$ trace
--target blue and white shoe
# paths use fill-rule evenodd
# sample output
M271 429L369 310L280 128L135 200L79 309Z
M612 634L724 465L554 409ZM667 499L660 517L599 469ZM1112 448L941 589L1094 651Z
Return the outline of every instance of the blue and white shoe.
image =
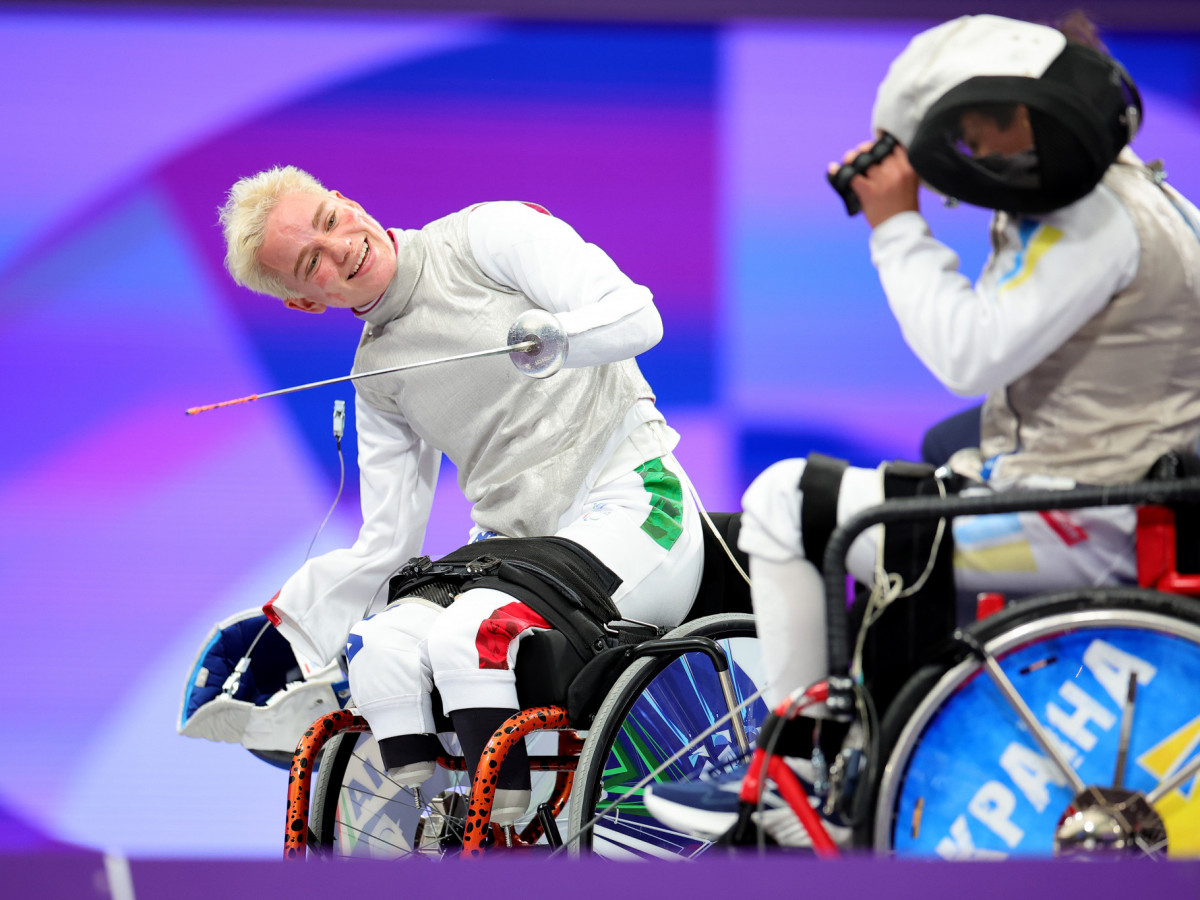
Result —
M645 807L656 819L674 830L713 840L730 830L737 822L739 810L739 794L747 769L745 764L708 779L688 782L664 782L647 787L644 796ZM753 821L781 846L794 847L812 847L811 839L796 815L779 794L774 784L768 780L763 792L762 812L753 814ZM838 817L831 818L822 815L823 823L831 839L839 846L849 846L853 830ZM803 771L805 763L791 765L802 770L798 773L814 807L819 806L819 800L813 796L810 782Z

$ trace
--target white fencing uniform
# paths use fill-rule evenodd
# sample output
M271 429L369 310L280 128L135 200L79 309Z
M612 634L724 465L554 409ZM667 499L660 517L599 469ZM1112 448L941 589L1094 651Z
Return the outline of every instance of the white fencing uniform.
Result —
M351 639L350 683L357 707L368 719L376 736L430 733L435 730L429 692L436 681L445 713L471 707L517 708L514 665L521 638L550 625L530 608L494 588L466 590L445 610L421 603L399 603L353 627ZM661 625L675 625L686 615L699 584L702 535L698 512L685 488L682 493L681 526L674 542L656 540L643 526L660 512L641 475L630 470L593 488L576 514L556 533L583 545L623 579L613 598L624 616ZM663 460L665 470L679 472L678 464L670 455Z
M626 581L615 599L636 618L673 625L685 616L697 589L702 563L700 534L689 498L671 511L684 530L668 549L655 541L642 526L660 511L637 468L659 458L682 476L671 454L678 438L654 406L652 393L631 358L661 339L661 321L647 289L630 281L600 249L583 241L569 226L534 205L504 201L472 207L413 231L390 231L397 248L397 275L382 297L357 313L366 322L354 369L363 371L492 347L503 341L511 324L523 311L539 306L557 315L570 338L564 370L547 379L530 379L501 356L359 380L356 405L364 525L354 546L311 560L289 579L268 610L282 633L306 656L327 661L343 649L352 627L351 692L378 737L429 731L430 653L452 672L444 692L448 710L463 706L516 706L511 671L471 657L481 627L511 631L514 640L539 624L495 621L504 598L469 597L448 616L418 604L404 604L359 624L366 612L381 607L386 579L420 551L442 452L454 460L463 492L471 502L475 529L515 537L560 533L587 546Z
M1134 480L1168 449L1194 447L1200 434L1200 258L1194 207L1157 184L1127 150L1099 186L1078 202L1038 218L997 214L992 225L993 253L974 287L959 271L955 253L932 237L920 213L902 212L881 223L871 235L872 259L908 345L948 388L965 395L987 393L982 425L983 448L955 453L950 467L992 491L1020 487L1057 489ZM1129 507L960 518L954 521L956 586L961 594L989 590L1020 596L1034 591L1134 581L1134 512ZM772 465L745 494L740 548L750 554L754 604L773 703L828 674L823 586L815 566L804 558L800 534L802 459ZM851 468L844 475L838 506L839 523L884 499L879 471ZM877 528L860 535L848 553L849 572L865 583L873 581Z

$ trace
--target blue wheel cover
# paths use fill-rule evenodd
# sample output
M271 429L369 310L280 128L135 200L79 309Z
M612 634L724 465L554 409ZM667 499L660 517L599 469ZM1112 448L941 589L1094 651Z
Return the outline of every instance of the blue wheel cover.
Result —
M640 695L623 722L604 767L601 793L595 809L605 808L727 712L727 706L711 662L703 654L687 654L671 662ZM645 810L641 788L606 815L596 827L596 844L618 845L626 853L639 856L691 855L706 848L709 842L667 829ZM736 760L740 756L731 724L727 723L661 773L655 781L691 780ZM759 688L739 665L727 639L719 642L729 654L736 698L739 703ZM768 714L768 709L760 697L741 713L751 745Z
M1200 646L1181 637L1130 627L1079 629L1037 639L1008 653L999 662L1036 717L1054 738L1085 784L1112 787L1118 749L1121 717L1130 671L1139 674L1124 788L1146 792L1200 753ZM896 855L959 858L1050 855L1055 829L1074 795L989 678L980 670L951 694L924 729L910 757L897 796L891 839ZM1156 809L1167 827L1171 856L1200 856L1200 791L1195 777L1157 803Z

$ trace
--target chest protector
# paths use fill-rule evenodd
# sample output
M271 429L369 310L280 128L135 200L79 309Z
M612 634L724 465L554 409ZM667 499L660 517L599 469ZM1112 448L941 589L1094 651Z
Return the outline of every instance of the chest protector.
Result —
M1006 477L1037 473L1068 476L1082 483L1106 484L1140 479L1155 460L1172 449L1195 447L1200 436L1200 243L1166 192L1143 165L1121 162L1111 167L1102 182L1117 195L1133 219L1140 244L1139 266L1133 281L1055 352L1024 376L987 397L982 413L981 452L984 460L999 455L993 475Z
M447 455L458 469L459 488L473 505L473 517L479 528L516 538L555 532L561 517L579 492L594 462L638 399L654 397L633 359L595 367L565 369L547 379L534 379L518 371L507 357L491 357L379 376L358 382L358 393L373 407L402 415L418 436ZM353 370L359 372L502 346L516 317L536 305L520 291L491 280L474 261L467 235L467 209L413 231L392 231L398 246L398 275L380 303L388 321L364 327Z

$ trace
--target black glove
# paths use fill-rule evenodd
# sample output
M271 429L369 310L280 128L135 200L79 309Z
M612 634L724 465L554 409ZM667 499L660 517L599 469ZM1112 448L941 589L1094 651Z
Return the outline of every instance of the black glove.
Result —
M894 150L898 142L890 134L884 133L868 151L859 154L849 163L843 165L834 172L827 174L827 179L836 192L840 195L845 204L848 215L853 216L861 211L861 205L857 196L850 186L851 179L864 173L871 167L878 164Z

